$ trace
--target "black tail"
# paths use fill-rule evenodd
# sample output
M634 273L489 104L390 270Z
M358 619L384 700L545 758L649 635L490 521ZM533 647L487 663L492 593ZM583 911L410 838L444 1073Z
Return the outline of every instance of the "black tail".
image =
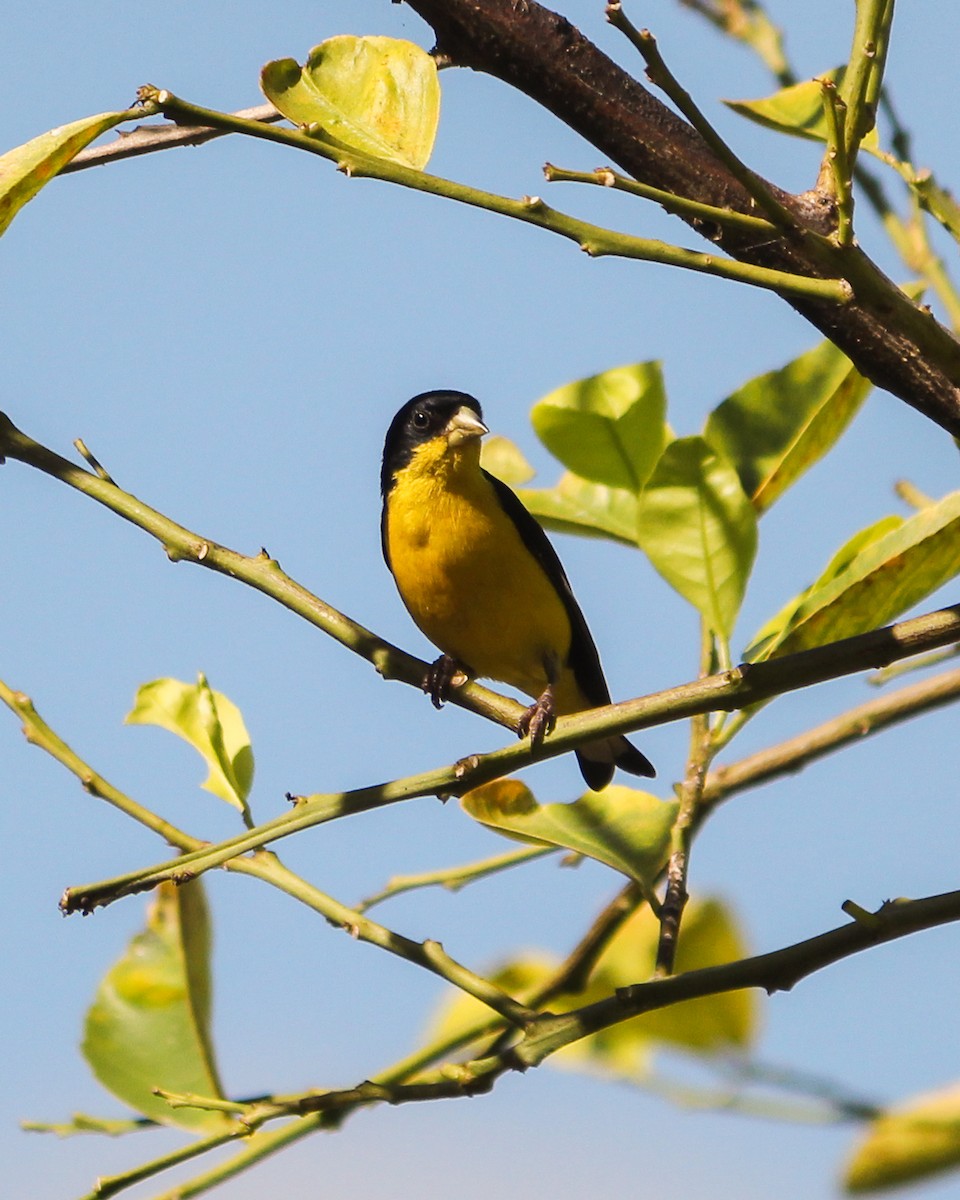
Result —
M646 756L624 737L617 736L581 747L576 753L581 772L586 783L592 790L600 791L612 781L616 766L633 775L652 778L656 775L655 769Z

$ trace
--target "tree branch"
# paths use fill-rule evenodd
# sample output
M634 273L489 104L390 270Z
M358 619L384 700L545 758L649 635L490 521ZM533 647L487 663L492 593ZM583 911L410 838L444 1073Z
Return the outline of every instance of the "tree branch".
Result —
M567 19L529 0L407 0L435 31L438 49L453 63L494 75L544 106L642 183L694 201L756 215L748 193L693 129L584 37ZM770 185L771 193L796 219L797 233L762 239L738 229L710 227L710 234L727 252L744 262L819 278L844 278L852 285L856 299L845 306L792 297L788 302L840 347L867 378L897 395L954 435L960 435L960 342L903 294L857 246L828 245L836 214L828 194L814 191L794 196Z

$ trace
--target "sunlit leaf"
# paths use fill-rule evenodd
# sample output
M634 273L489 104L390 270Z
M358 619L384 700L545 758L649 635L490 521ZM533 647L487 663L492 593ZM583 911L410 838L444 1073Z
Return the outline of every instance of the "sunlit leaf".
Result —
M123 956L104 976L86 1018L82 1050L99 1081L126 1104L158 1122L212 1133L231 1126L224 1114L191 1108L173 1108L152 1092L155 1088L210 1097L222 1097L210 1035L210 931L206 902L200 880L180 886L162 883L148 909L146 928L134 937Z
M565 472L554 487L547 489L518 488L517 492L527 508L546 528L558 532L590 536L606 537L636 547L637 497L628 490L589 482L570 472Z
M143 685L138 689L133 710L125 717L126 723L158 726L176 734L188 742L203 756L209 767L209 774L202 786L247 814L246 801L252 784L254 765L251 743L239 709L224 694L211 689L201 674L196 685L169 678L159 679Z
M513 839L569 849L588 856L648 885L652 883L667 859L671 830L677 813L677 802L664 802L649 793L618 785L611 785L602 792L588 792L576 802L539 805L528 788L515 779L502 779L467 792L461 800L463 809L477 821Z
M666 400L660 363L648 362L613 369L563 386L535 403L531 415L533 426L544 445L573 473L592 482L637 493L648 478L670 435L665 422Z
M903 1105L889 1111L870 1123L846 1165L843 1182L847 1192L858 1193L876 1191L911 1182L960 1166L960 1086L952 1085L942 1090L915 1098Z
M487 471L512 487L524 484L534 477L535 472L517 445L509 439L501 435L493 435L483 439L481 454L481 465Z
M864 401L871 385L830 341L825 341L780 369L754 378L727 398L710 414L703 434L736 467L744 489L759 512L765 511L790 485L834 445Z
M268 63L261 72L261 89L278 110L293 123L337 145L419 169L427 165L434 143L439 118L440 90L435 60L417 45L408 41L378 36L360 37L345 35L330 38L312 49L303 68L290 58Z
M111 128L138 115L135 111L102 113L51 130L0 156L0 235L4 232L18 211L77 154L96 138Z
M798 606L781 634L766 647L761 657L791 653L872 630L898 617L960 572L960 493L955 492L903 521L856 553L846 567L821 586L813 588Z
M602 1067L619 1075L642 1079L651 1047L659 1043L673 1044L698 1053L721 1053L748 1048L757 1037L759 1018L757 996L743 989L686 1001L647 1013L611 1027L568 1048L560 1054L568 1066L573 1062ZM748 951L743 934L729 909L717 899L690 902L684 914L675 963L676 974L728 963L745 957ZM642 907L629 918L601 954L590 978L591 995L610 995L618 988L645 981L653 972L660 931L659 923L647 907Z
M728 100L723 102L735 112L763 126L786 134L824 141L828 139L828 129L823 107L823 94L819 79L830 79L840 88L844 75L844 68L824 72L821 76L786 87L765 98L753 100ZM866 148L877 146L878 141L876 130L872 129L862 141Z
M814 593L820 591L845 570L865 548L903 525L903 517L890 515L857 532L835 553L820 576L812 584L790 600L755 634L743 657L751 661L763 656L770 645L784 634L803 604Z
M733 466L701 437L687 437L669 443L640 498L637 529L638 541L659 573L702 614L711 629L724 638L730 638L757 548L756 515Z

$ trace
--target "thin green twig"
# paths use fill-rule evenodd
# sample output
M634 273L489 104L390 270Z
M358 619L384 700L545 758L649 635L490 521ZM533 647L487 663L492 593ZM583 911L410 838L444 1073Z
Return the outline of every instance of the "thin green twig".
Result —
M397 162L338 147L301 132L281 128L192 105L163 89L141 88L144 100L158 104L165 115L186 124L208 126L287 145L332 161L346 176L376 179L457 201L540 227L573 241L592 257L612 256L661 263L752 285L787 295L805 296L844 304L852 300L853 292L846 280L820 278L765 268L675 246L653 239L638 238L573 218L545 204L540 197L509 198L429 174Z

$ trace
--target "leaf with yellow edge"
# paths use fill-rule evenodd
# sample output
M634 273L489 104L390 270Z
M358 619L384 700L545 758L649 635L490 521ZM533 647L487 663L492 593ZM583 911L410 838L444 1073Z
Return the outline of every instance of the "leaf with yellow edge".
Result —
M667 859L671 832L678 808L677 802L661 800L649 793L620 785L611 785L602 792L589 791L575 802L540 805L527 787L515 779L500 779L471 790L460 799L463 809L477 821L512 839L569 849L601 862L647 886L651 885Z
M162 678L143 685L138 689L134 707L125 719L126 723L156 725L176 734L191 744L207 762L210 772L202 786L240 810L245 816L249 815L246 802L252 785L254 762L250 740L240 711L226 695L210 688L202 673L194 685L170 678Z
M843 1180L846 1191L850 1193L866 1193L913 1182L960 1166L960 1085L954 1084L939 1091L920 1096L884 1113L871 1123L845 1166Z
M121 1100L152 1120L202 1133L222 1132L234 1126L223 1113L192 1108L173 1108L153 1093L153 1089L223 1098L210 1035L211 994L209 917L201 881L195 880L179 887L169 882L161 884L148 908L146 928L134 937L125 952L103 978L86 1017L82 1050L98 1080Z
M765 646L760 657L789 654L876 629L899 616L960 573L960 492L954 492L892 527L888 533L871 541L851 559L845 568L808 593L792 615L781 633Z
M777 370L755 377L729 396L710 414L704 432L705 439L735 465L744 489L758 512L765 512L779 496L834 445L865 400L872 384L857 372L847 357L827 340Z
M419 169L425 167L433 148L439 118L440 90L435 59L414 43L385 36L334 36L312 49L303 68L290 58L268 63L261 72L261 88L268 99L293 123L338 146Z
M796 615L809 597L824 588L847 568L864 549L884 536L902 526L903 518L897 515L890 515L857 532L836 552L815 582L785 604L780 611L767 621L753 637L743 657L750 662L765 656L769 648L782 637Z
M755 1039L758 1025L758 1000L753 992L742 990L685 1001L635 1017L609 1028L560 1052L565 1065L595 1066L622 1076L642 1080L652 1045L666 1043L704 1054L746 1049ZM727 907L719 899L692 900L684 913L675 966L676 974L735 961L745 956L747 950L741 930ZM649 977L653 972L659 935L659 923L647 907L640 908L628 919L602 953L590 977L590 995L606 995Z
M534 428L544 445L571 471L585 480L636 494L642 489L670 436L665 420L666 398L660 364L654 361L615 368L562 386L536 402L530 415Z
M0 235L4 232L18 211L30 200L78 153L97 137L116 125L142 114L137 109L100 114L82 119L49 131L0 156Z

